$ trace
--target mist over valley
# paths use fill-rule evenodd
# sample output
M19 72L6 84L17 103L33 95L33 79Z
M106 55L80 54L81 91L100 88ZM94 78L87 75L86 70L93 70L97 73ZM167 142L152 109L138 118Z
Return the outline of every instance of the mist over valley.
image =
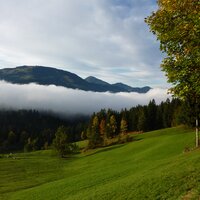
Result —
M148 104L149 100L155 99L157 104L165 100L171 96L167 94L167 89L156 88L149 90L147 93L141 94L133 92L128 93L128 92L113 93L107 92L100 92L84 91L76 89L71 89L59 86L52 85L46 86L33 83L21 85L22 84L14 84L3 81L0 81L0 97L1 95L0 108L3 109L33 109L41 111L51 111L55 113L61 114L66 116L79 114L88 115L98 111L101 109L106 109L110 108L118 111L124 108L131 108L131 107L139 104L143 105Z

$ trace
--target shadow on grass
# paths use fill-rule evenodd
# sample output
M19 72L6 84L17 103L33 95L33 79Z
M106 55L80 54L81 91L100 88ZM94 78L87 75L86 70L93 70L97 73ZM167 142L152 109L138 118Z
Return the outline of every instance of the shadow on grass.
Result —
M106 152L111 150L120 148L126 145L126 143L122 144L114 145L106 147L102 147L101 149L96 149L96 151L94 152L90 152L92 153L88 152L88 154L85 155L85 157L94 155L99 153Z
M126 145L131 142L134 142L142 140L142 138L138 138L131 136L132 137L128 137L127 140L123 141L122 139L120 142L112 143L109 145L100 147L95 149L96 148L92 149L88 149L84 151L85 153L84 157L93 155L99 153L106 152L111 150L120 148Z

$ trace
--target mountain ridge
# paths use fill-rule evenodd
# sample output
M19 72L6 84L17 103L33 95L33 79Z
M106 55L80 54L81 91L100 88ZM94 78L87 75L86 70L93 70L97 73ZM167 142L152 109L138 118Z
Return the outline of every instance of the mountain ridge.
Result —
M131 92L144 93L148 92L151 88L149 86L141 87L132 87L122 83L118 83L112 84L106 82L93 76L90 76L84 79L74 73L60 69L52 68L54 67L38 66L31 66L23 65L25 66L20 66L13 68L8 68L0 69L0 80L4 80L8 82L19 84L23 84L36 83L42 85L50 85L52 84L58 86L62 86L67 88L78 89L86 91L103 92L110 92L114 93L121 92Z

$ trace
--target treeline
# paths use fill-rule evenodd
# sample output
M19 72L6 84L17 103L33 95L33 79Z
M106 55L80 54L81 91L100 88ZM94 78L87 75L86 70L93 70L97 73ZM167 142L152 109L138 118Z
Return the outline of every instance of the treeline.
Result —
M110 144L118 142L123 142L129 139L126 133L131 132L143 132L175 126L181 124L190 124L195 120L191 119L191 108L177 99L168 100L168 99L158 105L157 105L154 100L150 101L148 105L143 106L139 105L128 110L124 109L119 112L109 109L107 110L103 109L99 112L94 114L90 117L79 116L79 117L65 119L47 112L46 113L33 110L22 110L16 111L8 110L10 111L2 110L0 112L0 153L11 151L22 150L29 151L49 148L54 142L54 146L58 149L59 143L65 141L69 144L80 140L89 139L88 148L95 148L99 146L106 146ZM66 145L63 144L61 152L65 152ZM68 150L73 147L74 149L74 146L67 145Z
M139 105L128 110L121 110L121 112L117 112L112 110L102 110L98 113L94 113L91 118L88 126L86 130L82 134L82 139L88 139L89 141L88 148L94 148L98 146L103 146L107 145L108 140L117 136L120 142L120 136L124 135L128 132L143 132L155 130L163 128L167 128L173 126L183 123L184 119L183 114L183 106L180 100L176 99L171 100L167 99L167 101L160 104L156 106L155 100L150 101L148 105L143 106Z
M11 151L22 150L29 151L43 149L47 149L52 143L55 137L55 133L57 129L61 126L65 126L68 133L69 141L74 142L72 141L77 141L81 139L81 133L87 126L89 117L83 117L81 116L70 119L62 118L47 112L40 112L33 110L20 110L16 111L10 110L0 110L0 153Z

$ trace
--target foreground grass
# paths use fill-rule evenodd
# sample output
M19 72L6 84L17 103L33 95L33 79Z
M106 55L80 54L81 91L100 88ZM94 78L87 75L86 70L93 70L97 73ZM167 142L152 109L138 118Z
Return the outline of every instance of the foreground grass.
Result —
M150 199L154 200L159 199L199 199L200 195L200 150L194 150L187 153L183 153L184 148L187 146L191 147L194 143L194 132L180 127L151 132L135 136L135 141L133 142L90 151L85 153L79 154L67 159L59 159L50 151L40 151L32 153L15 155L17 159L5 158L0 158L0 199L18 199L41 200L46 199L50 200L61 199L82 199L80 200L89 199L114 199Z

